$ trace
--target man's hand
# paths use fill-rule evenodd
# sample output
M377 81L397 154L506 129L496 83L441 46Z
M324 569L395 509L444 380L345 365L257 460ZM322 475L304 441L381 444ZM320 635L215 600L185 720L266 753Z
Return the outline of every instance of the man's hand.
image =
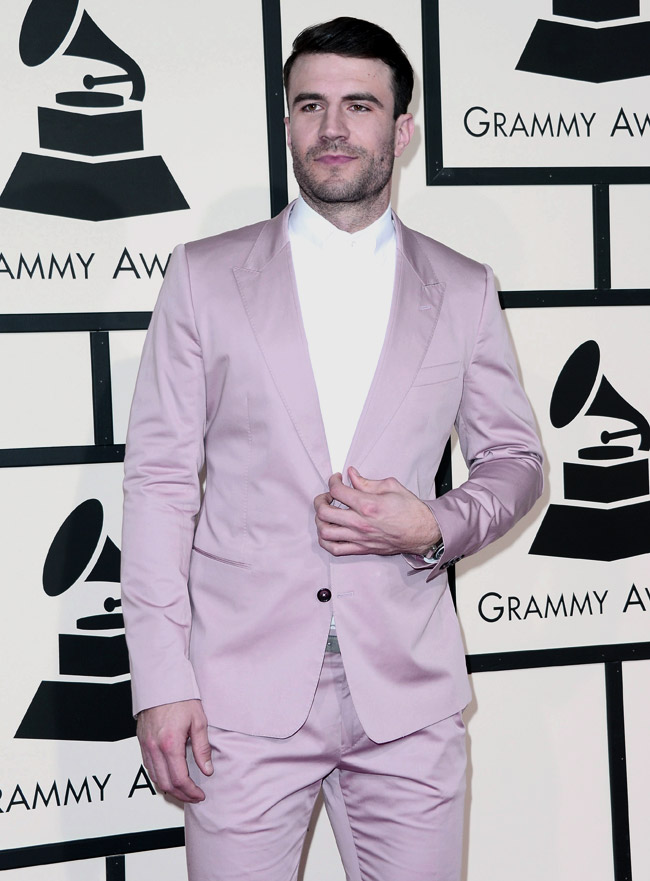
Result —
M213 772L210 747L207 735L207 722L200 700L194 699L161 705L141 711L137 719L137 733L145 766L152 781L163 791L184 802L196 803L205 800L205 793L190 779L186 758L186 745L189 738L194 758L203 775L210 776Z
M442 537L437 522L429 507L393 477L379 480L365 479L351 466L348 473L352 487L344 486L340 472L331 476L329 482L329 492L318 495L315 499L316 521L320 545L334 556L361 554L391 555L401 553L422 554ZM340 503L346 507L339 507L334 503Z

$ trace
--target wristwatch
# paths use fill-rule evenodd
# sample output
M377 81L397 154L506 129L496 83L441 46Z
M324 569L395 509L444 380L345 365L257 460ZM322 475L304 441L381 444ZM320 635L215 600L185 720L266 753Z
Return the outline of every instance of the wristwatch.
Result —
M444 539L441 537L440 539L422 554L423 561L428 564L436 564L442 557L445 550Z

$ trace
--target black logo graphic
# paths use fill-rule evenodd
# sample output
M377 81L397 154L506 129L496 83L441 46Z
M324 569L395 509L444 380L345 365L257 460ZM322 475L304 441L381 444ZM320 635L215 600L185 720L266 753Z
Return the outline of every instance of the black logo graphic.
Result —
M564 498L584 504L550 505L530 549L531 554L605 561L612 561L650 552L650 500L633 501L650 495L650 473L648 452L650 448L650 426L646 418L619 394L603 374L598 384L600 353L598 344L592 339L580 345L571 355L562 369L555 385L550 404L550 420L555 428L564 428L580 414L622 420L633 426L617 431L603 431L600 436L601 444L578 449L578 462L564 462ZM638 446L611 444L611 441L638 436ZM590 502L598 507L584 506Z
M515 69L523 71L595 83L615 81L650 75L650 54L648 50L650 39L650 22L635 22L602 27L539 19ZM553 14L581 21L598 23L640 17L640 0L553 0Z
M29 67L40 65L62 49L62 55L95 60L113 65L123 72L109 76L86 75L83 79L85 90L56 93L56 107L38 107L40 147L44 150L87 157L102 157L143 151L142 109L133 109L131 102L142 102L145 94L145 80L141 69L133 59L108 38L84 10L74 29L79 0L32 0L22 25L19 46L21 59ZM97 221L185 209L189 206L160 155L92 161L23 152L0 198L0 206L33 212ZM95 87L130 82L129 107L121 94L97 89Z
M73 634L59 634L59 672L62 677L92 677L95 681L76 681L62 678L41 683L16 733L15 738L114 742L135 735L135 724L131 710L131 688L129 679L112 682L102 681L128 674L129 666L122 614L114 611L122 601L109 595L104 602L105 613L79 618L76 622L78 632ZM93 566L82 582L104 582L114 585L120 583L120 551L108 536L100 549L104 515L101 503L96 499L89 499L74 509L59 529L48 551L43 570L43 589L48 596L55 597L77 584L88 567Z

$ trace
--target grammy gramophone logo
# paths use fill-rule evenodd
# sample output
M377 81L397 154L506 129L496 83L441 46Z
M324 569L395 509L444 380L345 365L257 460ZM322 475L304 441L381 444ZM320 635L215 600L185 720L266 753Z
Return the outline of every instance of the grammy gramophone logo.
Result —
M89 71L82 79L83 89L55 93L54 107L38 106L39 142L42 153L23 152L0 197L0 207L96 221L172 211L189 207L161 155L134 155L144 151L143 123L140 105L145 95L145 78L136 61L109 39L76 0L32 0L24 18L19 41L20 58L29 68L41 65L57 54L102 62L115 66L115 74L98 76ZM128 97L109 87L121 84L130 87Z
M594 340L587 340L573 352L560 372L551 397L550 418L555 429L562 429L578 418L595 417L612 422L612 430L603 430L598 438L600 442L577 450L577 461L565 461L563 467L565 504L550 504L529 552L533 554L604 561L618 560L650 552L650 426L646 418L619 393L600 370L600 348Z
M640 17L640 0L553 0L553 15L563 19L538 20L516 67L517 70L595 83L601 83L650 75L650 21L629 21Z
M120 572L120 552L108 536L102 544L104 514L102 504L96 499L88 499L73 510L63 523L53 540L45 560L42 583L46 596L57 597L70 589L82 590L87 582L105 583L108 594L103 605L104 612L77 619L75 633L59 633L59 677L42 681L16 732L15 738L114 742L135 735L135 723L132 716L129 666L122 614L115 611L122 602L112 594L119 592Z

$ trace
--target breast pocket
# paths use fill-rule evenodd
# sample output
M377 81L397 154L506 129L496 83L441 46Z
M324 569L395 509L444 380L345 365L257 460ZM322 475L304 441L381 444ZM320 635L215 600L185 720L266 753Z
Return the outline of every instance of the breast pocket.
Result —
M461 365L460 361L446 363L423 367L419 370L414 381L413 386L423 386L432 384L445 382L456 378L460 375Z

